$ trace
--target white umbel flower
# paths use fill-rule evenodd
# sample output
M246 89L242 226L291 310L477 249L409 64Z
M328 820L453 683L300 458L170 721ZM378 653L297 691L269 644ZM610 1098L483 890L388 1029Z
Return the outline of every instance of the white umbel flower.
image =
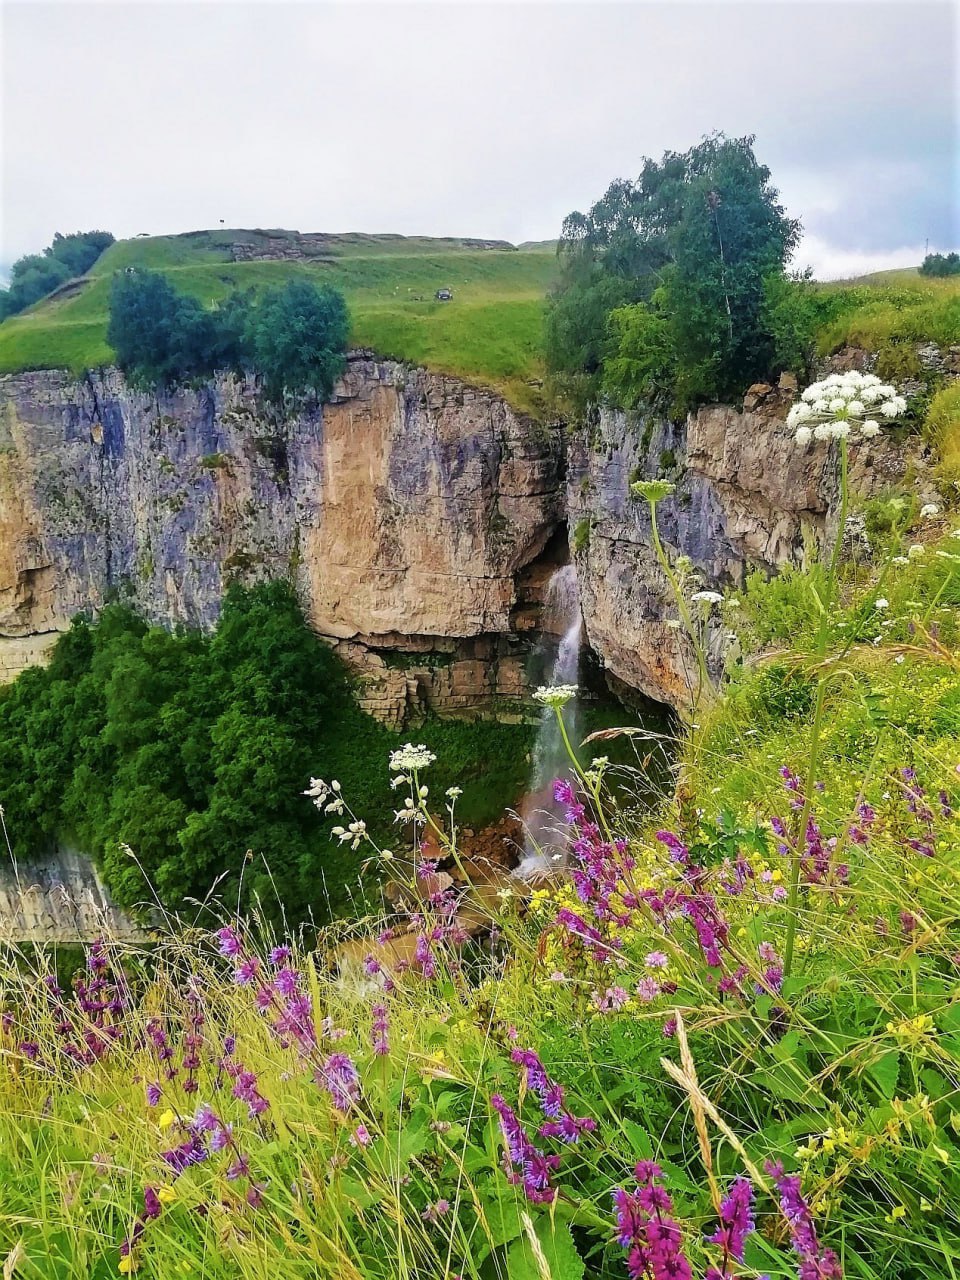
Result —
M833 374L805 389L800 400L791 407L787 420L788 425L794 429L797 444L806 448L812 438L822 442L857 438L855 432L864 440L876 437L880 432L880 423L874 418L866 418L871 406L887 419L898 417L906 410L906 400L892 387L881 383L875 374L866 375L854 370L844 374Z
M889 606L889 601L883 597L878 597L874 603L874 608L879 611L886 610Z
M533 700L543 705L556 709L561 708L576 697L579 687L575 685L557 685L555 686L540 686L533 694Z
M714 591L706 590L695 592L690 598L694 602L712 605L721 603L723 598L721 594Z
M391 753L389 766L392 773L409 772L425 768L435 762L436 756L423 744L415 745L408 743L401 748Z
M919 514L921 519L933 518L939 514L939 508L936 504L928 503L921 508Z

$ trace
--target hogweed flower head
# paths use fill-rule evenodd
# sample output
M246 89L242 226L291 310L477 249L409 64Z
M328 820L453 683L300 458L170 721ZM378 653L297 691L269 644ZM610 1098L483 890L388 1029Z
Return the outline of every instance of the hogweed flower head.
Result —
M630 486L630 492L636 498L645 500L652 506L672 495L675 491L675 485L665 480L634 481Z
M389 769L394 773L406 773L426 768L435 762L437 756L423 744L415 745L408 743L401 748L391 753Z
M902 416L907 407L905 398L898 394L895 387L883 383L879 377L853 370L843 374L833 374L809 386L789 411L786 423L795 430L795 442L803 448L813 440L824 442L852 438L872 439L879 435L881 429L878 414L889 420Z
M578 685L556 685L554 686L539 686L532 696L534 701L544 706L550 707L556 710L561 708L571 701L578 695Z

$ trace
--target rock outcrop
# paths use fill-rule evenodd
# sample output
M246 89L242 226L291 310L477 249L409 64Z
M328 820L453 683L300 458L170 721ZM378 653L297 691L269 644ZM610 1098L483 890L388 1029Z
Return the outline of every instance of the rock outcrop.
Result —
M114 594L159 623L212 626L227 582L289 575L295 580L314 628L335 642L360 673L369 707L396 724L411 705L477 713L494 697L523 694L524 631L536 620L538 560L554 554L563 518L561 433L518 415L493 393L363 353L354 353L330 403L285 416L265 406L253 381L224 377L198 388L150 395L131 389L117 371L107 370L78 381L53 370L0 378L0 669L12 674L49 645L77 612L95 612Z
M115 939L136 941L149 937L146 929L132 920L112 902L90 859L71 850L64 849L32 860L28 867L0 858L0 941L78 943L103 934Z
M705 587L740 585L749 569L772 571L789 560L799 563L822 546L836 512L837 474L835 446L797 447L784 417L796 394L796 383L787 375L778 387L752 386L741 409L721 405L704 407L681 425L601 408L594 421L572 433L568 449L568 511L589 644L616 678L654 698L677 705L687 702L695 671L681 634L669 624L678 611L652 546L647 503L630 497L631 481L659 477L676 483L676 493L658 505L658 525L670 554L689 556ZM851 490L865 498L897 484L909 466L916 474L921 493L930 458L916 437L907 444L884 435L867 448L851 450Z
M523 697L530 638L542 624L543 590L551 572L574 549L589 644L615 681L676 706L687 700L690 657L670 621L676 609L652 548L647 507L629 496L633 479L664 476L678 487L659 509L663 538L673 553L689 556L704 586L739 584L751 568L773 569L823 544L836 500L836 456L827 445L798 449L784 420L797 384L751 387L741 407L707 406L681 424L601 408L590 423L567 432L518 415L495 393L355 351L330 403L285 416L265 406L253 381L221 378L203 387L154 396L132 390L115 370L77 381L60 372L25 373L0 379L0 638L0 674L12 675L43 654L77 611L95 612L115 592L157 622L212 626L227 582L288 575L296 582L313 626L331 641L359 676L364 705L393 726L431 709L461 715L480 714ZM926 460L921 442L884 438L852 453L851 486L864 496L895 485L909 465L923 491Z

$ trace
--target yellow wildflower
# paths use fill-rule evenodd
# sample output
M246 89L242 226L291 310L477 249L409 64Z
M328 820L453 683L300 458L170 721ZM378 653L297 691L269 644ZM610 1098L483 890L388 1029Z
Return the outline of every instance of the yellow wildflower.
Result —
M133 1272L134 1264L132 1256L128 1254L119 1260L118 1267L118 1271L122 1274L129 1274Z
M168 1187L162 1187L157 1193L157 1197L161 1204L167 1205L173 1203L177 1197L176 1191L172 1188Z
M168 1109L159 1117L158 1124L161 1129L167 1129L172 1126L176 1118L175 1114L172 1110Z

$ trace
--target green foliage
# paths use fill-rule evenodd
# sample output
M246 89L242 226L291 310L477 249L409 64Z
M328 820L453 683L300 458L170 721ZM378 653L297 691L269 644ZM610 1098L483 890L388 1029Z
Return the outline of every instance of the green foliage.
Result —
M193 377L208 376L216 370L254 368L263 378L267 395L275 400L312 391L326 400L343 368L349 320L343 298L336 290L295 279L256 298L252 292L232 295L210 312L192 296L178 292L163 273L128 269L113 278L107 336L119 365L131 380L142 385L167 385Z
M342 295L330 287L318 287L309 282L294 280L263 295L251 316L249 334L254 365L263 378L267 394L278 400L285 392L295 395L311 390L326 400L344 367L344 351L348 342L349 324L346 304Z
M547 357L551 368L567 374L592 373L602 363L605 393L627 405L657 395L670 395L680 410L701 400L733 395L759 376L772 372L777 359L777 342L767 323L769 279L780 274L799 237L799 224L786 217L767 169L755 160L751 137L729 139L717 133L683 154L669 152L658 162L647 159L637 182L616 181L586 215L574 213L565 220L560 246L565 272L547 324ZM605 336L607 327L596 325L596 312L617 295L625 303L600 347L576 339L592 320L592 333ZM778 330L783 348L790 325L783 318ZM607 315L618 308L607 304Z
M960 255L956 251L943 255L938 253L926 255L919 269L922 275L934 277L945 277L955 275L960 275Z
M939 456L939 467L943 477L954 482L960 480L960 381L953 381L935 393L928 407L923 427L924 435L936 449Z
M573 533L573 549L575 553L579 554L584 552L589 545L591 529L591 522L588 517L584 517L576 522Z
M919 378L922 373L922 367L915 345L897 340L888 340L878 349L875 370L876 374L885 381L896 382Z
M66 368L75 373L113 362L114 354L106 340L111 278L126 269L162 271L179 291L195 297L206 308L223 307L233 295L279 287L292 279L338 288L347 300L351 315L351 343L497 389L521 410L541 413L543 298L558 273L554 246L539 245L526 249L478 249L462 242L410 237L330 236L330 256L316 261L231 261L229 246L257 234L227 230L166 237L145 237L116 243L99 260L82 286L0 326L0 373L39 368ZM436 287L447 284L456 289L453 305L434 301Z
M773 350L773 369L789 370L805 379L810 376L815 355L816 337L819 319L818 295L815 287L807 277L790 277L783 273L772 273L765 278L761 322L763 328L769 334Z
M632 408L661 394L668 394L676 369L676 351L668 318L653 304L638 303L614 310L609 317L612 339L609 357L604 365L603 384L605 392L626 408Z
M889 272L858 281L816 286L816 302L818 313L817 349L819 354L827 355L849 345L876 352L890 342L917 344L931 342L947 348L960 340L960 282L957 278L937 279L907 273Z
M108 232L92 231L68 235L56 234L52 243L42 254L24 256L12 265L10 288L0 291L0 321L25 309L55 290L69 279L85 274L108 246L114 242L114 237Z
M342 913L356 889L357 858L329 841L329 826L301 795L313 772L338 777L374 830L392 838L386 757L400 739L359 710L338 658L306 626L290 588L276 583L249 591L230 588L218 630L211 636L152 628L120 605L107 606L95 628L79 620L57 645L49 669L28 671L0 695L0 793L17 854L25 859L60 838L95 854L110 888L125 906L146 900L148 880L168 907L181 906L187 897L203 899L217 881L219 893L235 898L242 878L244 902L262 899L268 916L283 908L290 919ZM505 800L519 795L528 772L529 730L524 726L435 722L421 731L443 760L437 784L466 779L464 820L484 824L500 814Z
M213 326L211 317L194 298L181 294L160 273L136 271L117 275L113 281L107 339L115 351L117 363L133 382L143 385L170 385L176 381L212 372L209 357Z

